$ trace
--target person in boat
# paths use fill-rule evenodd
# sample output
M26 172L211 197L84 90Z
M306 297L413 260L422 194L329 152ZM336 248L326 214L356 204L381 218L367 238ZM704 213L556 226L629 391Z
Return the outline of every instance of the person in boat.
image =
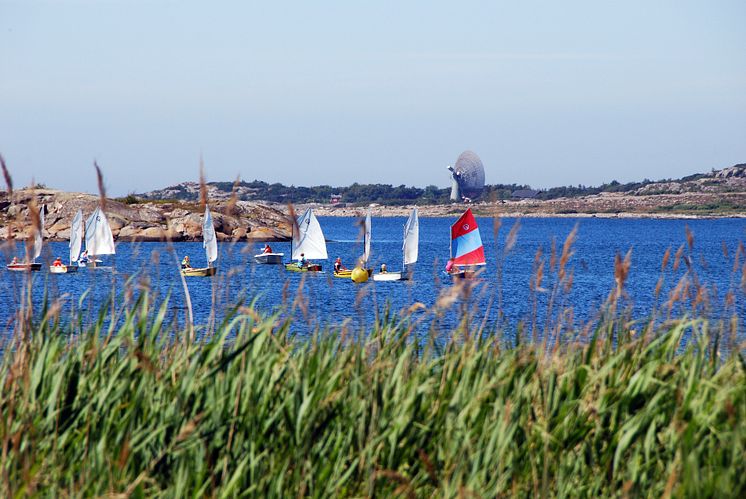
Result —
M17 257L15 256L14 256L11 261L10 265L17 265L19 262Z
M54 260L52 265L56 267L62 267L63 265L61 257L58 256L55 260Z
M380 273L383 274L387 273L387 267L385 263L382 263L380 267Z
M89 263L88 252L87 250L84 250L81 254L79 258L78 262L82 264L86 264Z
M297 263L298 267L301 268L308 266L308 262L305 257L304 253L301 253L300 258Z
M190 260L188 255L186 256L185 256L181 263L181 268L183 269L187 269L191 268Z
M264 254L272 253L273 252L271 247L267 244L265 244L263 251Z
M340 257L337 257L334 264L334 272L338 273L344 270L347 270L345 266L343 265Z
M454 271L454 259L452 258L450 258L447 263L445 267L445 272L450 274L451 273Z

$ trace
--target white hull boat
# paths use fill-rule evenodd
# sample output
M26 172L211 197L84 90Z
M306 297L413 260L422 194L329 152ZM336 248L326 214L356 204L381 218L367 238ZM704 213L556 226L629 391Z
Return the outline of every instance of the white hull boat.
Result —
M401 272L387 272L385 273L381 273L373 274L372 279L377 282L394 281L405 280Z
M53 265L49 267L50 273L55 274L64 274L77 272L78 268L77 265Z
M69 243L69 265L51 265L49 268L49 272L53 274L65 274L77 272L79 267L78 259L82 245L83 233L83 217L82 210L78 210L71 224L71 231Z
M282 264L284 255L284 253L263 253L254 255L254 259L256 263L261 264Z
M403 242L402 248L403 256L403 272L389 272L377 273L372 276L373 280L379 282L408 280L410 275L411 270L407 270L407 266L416 263L418 259L419 231L418 210L414 207L404 227Z
M203 247L205 251L208 267L200 268L195 268L189 267L181 269L181 274L186 277L211 277L217 274L217 267L212 265L216 260L218 256L217 241L212 217L208 206L206 204L202 227L203 243Z

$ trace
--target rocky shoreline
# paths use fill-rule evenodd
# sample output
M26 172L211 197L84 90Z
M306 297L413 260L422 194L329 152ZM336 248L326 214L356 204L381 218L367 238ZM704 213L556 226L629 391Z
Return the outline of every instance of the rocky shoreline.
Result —
M714 193L699 192L677 194L633 195L622 193L604 193L593 196L547 200L481 201L469 205L477 216L538 218L551 217L574 218L620 218L631 219L646 218L669 219L722 218L746 218L746 192ZM197 202L167 200L130 203L109 199L106 203L106 211L115 239L121 241L200 241L203 210ZM0 193L0 239L26 239L31 231L28 205L34 198L37 204L45 206L46 221L44 235L47 240L61 241L69 239L71 220L79 208L87 217L101 201L98 196L82 193L71 193L42 188L14 191L12 202L6 193ZM222 199L210 203L218 239L222 241L288 241L292 234L286 206L252 201L234 201ZM318 216L350 217L362 216L368 207L336 206L325 204L296 205L297 213L312 206ZM466 205L459 204L417 206L421 217L453 217L462 213ZM414 206L387 206L371 204L372 215L379 217L407 216Z
M553 217L572 218L643 218L666 219L726 218L746 218L746 192L718 193L698 192L692 193L645 195L632 195L625 193L604 193L592 196L546 200L527 199L523 200L489 201L476 202L469 205L477 216L493 217L508 217L539 218ZM447 205L427 205L417 206L421 217L451 217L464 211L464 204L449 204ZM308 206L313 206L318 216L360 216L366 208L358 207L336 207L329 205L300 205L296 207L299 211ZM382 206L374 204L370 206L373 216L407 216L414 206Z
M202 221L204 209L197 203L170 201L149 202L128 204L120 201L108 199L104 208L116 241L199 241L202 237ZM49 189L24 189L13 193L13 200L9 199L7 193L0 194L0 239L26 239L32 230L28 207L33 197L39 206L45 205L45 224L44 237L55 242L69 239L71 221L79 208L87 218L100 203L99 196L81 193L70 193ZM287 241L291 236L291 227L284 212L261 203L242 201L234 202L223 200L210 204L218 240L225 241Z

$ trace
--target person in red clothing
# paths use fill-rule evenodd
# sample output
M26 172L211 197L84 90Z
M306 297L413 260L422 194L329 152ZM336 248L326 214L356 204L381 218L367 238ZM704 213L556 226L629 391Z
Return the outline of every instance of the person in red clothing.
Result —
M57 257L53 262L53 266L58 267L64 266L63 265L61 258L62 257Z
M447 263L445 267L445 272L449 273L453 270L454 266L454 259L452 258L450 258Z
M265 246L263 250L263 253L267 254L268 253L272 253L272 251L271 247L267 244L265 244Z
M334 264L334 272L339 272L343 270L347 270L345 266L343 265L340 257L337 257Z

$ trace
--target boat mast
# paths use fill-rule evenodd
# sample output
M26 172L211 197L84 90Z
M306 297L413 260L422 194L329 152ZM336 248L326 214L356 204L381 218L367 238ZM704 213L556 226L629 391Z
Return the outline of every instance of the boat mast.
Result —
M407 226L408 222L405 222L405 224L403 230L403 237L402 258L402 273L404 273L406 269L406 262L405 264L406 258L407 236Z

